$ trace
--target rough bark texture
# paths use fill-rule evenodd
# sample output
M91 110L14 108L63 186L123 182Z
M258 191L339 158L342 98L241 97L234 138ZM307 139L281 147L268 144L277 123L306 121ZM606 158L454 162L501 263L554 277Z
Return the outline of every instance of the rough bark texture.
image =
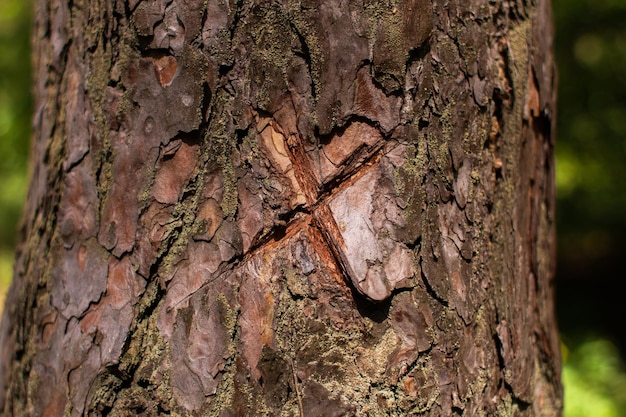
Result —
M560 415L559 348L553 309L554 209L553 164L554 71L549 1L437 0L207 0L40 0L37 7L35 40L36 104L33 174L14 279L1 328L0 411L7 416L149 415L444 416Z

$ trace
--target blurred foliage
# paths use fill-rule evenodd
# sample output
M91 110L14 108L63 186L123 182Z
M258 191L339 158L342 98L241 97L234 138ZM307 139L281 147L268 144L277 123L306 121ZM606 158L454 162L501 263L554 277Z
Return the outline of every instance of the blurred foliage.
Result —
M616 267L624 253L623 235L626 229L626 0L553 0L556 26L556 53L559 66L559 110L557 133L557 178L559 250L558 293L568 295L560 300L560 322L570 340L564 352L565 417L626 417L626 377L622 362L614 344L604 338L583 339L600 320L615 333L623 332L622 315L614 315L613 322L602 317L602 305L610 304L603 299L592 305L590 290L596 288L616 295L615 285L624 274ZM26 188L26 172L31 111L29 52L30 2L21 0L0 0L0 7L0 293L0 303L11 276L16 227ZM574 281L584 281L579 300L569 289L577 287ZM615 287L604 288L596 281L610 279ZM595 306L586 311L580 305ZM584 315L584 320L574 312Z
M559 91L556 156L558 251L557 290L557 308L561 330L570 350L564 349L563 383L565 391L565 417L626 417L626 375L618 346L623 358L626 347L626 334L623 321L624 310L623 293L624 289L622 259L626 253L623 236L626 229L626 0L553 0L556 29L556 56L559 69Z
M570 265L583 267L582 272L587 274L587 266L599 259L623 254L624 247L621 236L626 230L626 0L554 0L556 35L556 52L559 69L559 84L557 162L558 222L560 238L560 257Z
M593 338L575 346L571 352L564 347L563 352L564 365L562 379L565 388L564 411L564 417L626 417L626 373L622 372L623 367L619 354L614 344L604 339Z
M30 38L31 2L22 0L1 0L0 5L0 180L0 301L11 279L14 246L17 226L27 186L26 174L31 124L31 101Z

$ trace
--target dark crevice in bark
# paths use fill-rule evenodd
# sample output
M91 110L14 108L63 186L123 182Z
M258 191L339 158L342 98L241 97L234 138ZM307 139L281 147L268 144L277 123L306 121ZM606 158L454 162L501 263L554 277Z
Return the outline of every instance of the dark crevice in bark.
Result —
M401 294L405 293L412 294L416 286L415 284L414 286L406 287L394 288L389 296L386 300L393 301L393 298ZM374 304L378 304L378 301L377 303Z
M235 129L234 132L236 140L236 146L240 149L244 142L244 141L248 136L250 132L250 127L245 127L247 128L239 129Z
M251 105L251 108L262 118L274 119L273 115L274 114L269 111L263 108L258 107L254 105Z
M526 411L533 405L528 402L523 400L517 396L513 387L507 380L505 376L507 369L506 362L502 352L504 348L500 337L497 333L493 335L494 344L495 343L498 360L499 370L500 368L499 379L499 384L510 396L512 403L518 407L521 412Z
M492 113L495 120L496 127L492 123L491 132L488 136L483 146L486 149L493 147L492 151L494 155L499 157L500 153L500 139L505 128L505 123L504 112L505 106L509 106L504 102L510 98L508 93L496 88L493 92L492 99L494 104ZM503 178L503 165L498 166L494 166L495 177L496 181L501 181ZM491 214L491 202L488 202L488 209Z
M235 31L239 28L239 23L243 20L245 16L244 9L245 0L237 0L235 6L235 11L232 22L228 23L228 27L230 34L230 41L234 38Z
M316 87L313 76L313 61L309 47L307 43L306 38L299 30L297 26L293 20L289 19L290 26L296 35L299 41L301 47L301 51L294 51L295 55L303 58L307 66L307 70L311 81L310 86L311 97L314 103L317 101L317 94Z
M136 37L137 37L138 49L143 52L149 49L151 44L154 39L154 35L149 35L137 34Z
M212 100L212 94L211 89L208 82L203 82L203 97L201 107L201 113L203 121L207 121L210 117L210 111Z
M369 64L370 68L370 72L372 84L379 90L384 93L386 97L393 97L404 98L404 93L403 89L404 87L404 81L399 79L394 75L386 73L381 72L377 73L374 68L374 65L369 61L363 61ZM389 90L384 87L377 77L384 77L386 76L391 78L398 87Z
M418 236L416 240L412 242L405 242L406 247L410 250L413 251L416 249L419 251L421 248L422 236Z
M464 411L463 408L456 406L452 406L452 412L454 416L462 416Z
M521 399L514 395L512 395L512 401L519 409L519 410L523 412L529 410L532 406L532 404L528 402Z
M507 3L508 7L508 17L510 21L514 22L524 20L528 18L528 11L527 13L528 2L524 0L521 3L521 10L519 1L511 2Z
M369 319L377 323L382 323L388 319L391 306L393 300L393 296L391 296L386 299L379 302L373 302L364 296L355 289L350 282L349 285L355 304L360 315Z
M443 306L445 307L449 307L449 302L438 295L436 291L434 289L429 282L429 281L422 269L421 278L422 276L422 281L424 284L427 294L431 296L431 297ZM422 261L420 259L420 265Z
M125 11L126 19L130 19L134 13L142 2L144 0L138 0L132 8L131 9L130 2L131 1L125 0L122 2Z
M409 68L414 62L423 61L431 51L430 43L430 39L426 39L422 44L415 48L410 49L408 53L408 57L406 63L407 72Z
M150 318L155 311L166 292L164 288L155 280L151 280L143 293L138 299L135 318L131 326L131 330L137 328L139 322ZM133 339L129 337L129 341Z
M202 129L197 129L187 132L179 131L175 138L180 140L186 144L192 146L197 145L201 145L203 136L201 130ZM170 155L165 155L168 156Z
M74 168L82 163L85 158L89 155L89 151L87 151L79 157L76 161L72 161L72 163L68 164L64 169L65 172L68 173Z
M504 380L504 372L506 369L505 360L502 352L504 348L500 339L500 337L496 332L492 336L496 349L497 356L500 372L499 374L500 384L507 384Z
M505 91L498 89L493 91L498 91L501 98L500 103L505 104L510 109L514 108L515 102L515 89L522 87L514 85L514 77L512 71L512 66L513 64L511 56L511 51L508 45L506 44L500 46L500 57L503 62L504 75L506 80Z
M249 254L253 254L257 252L261 249L266 246L271 242L278 242L282 240L286 237L288 228L292 224L281 224L274 227L254 243L249 249L247 253L243 254L240 259ZM294 212L290 212L285 214L288 215ZM292 220L293 218L289 219Z
M141 51L141 56L145 58L150 58L157 59L173 55L169 49L165 48L149 48L151 49L146 49Z
M300 220L302 215L307 215L312 212L306 207L300 206L296 206L293 210L283 213L278 214L277 217L279 222L282 223L279 227L285 229L295 220Z
M234 62L229 64L220 64L218 67L218 75L221 80L221 86L220 88L227 92L231 97L233 94L233 88L230 81L228 77L229 72L234 69Z

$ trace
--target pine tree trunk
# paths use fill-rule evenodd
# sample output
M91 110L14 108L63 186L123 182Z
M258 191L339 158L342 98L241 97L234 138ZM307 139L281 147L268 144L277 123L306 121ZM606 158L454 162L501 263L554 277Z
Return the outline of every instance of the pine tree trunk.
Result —
M548 1L439 0L274 0L110 0L82 1L38 0L34 40L36 106L32 178L12 289L8 298L0 334L0 409L5 416L109 416L162 415L252 416L561 415L559 345L553 309L554 195L553 168L554 74L551 51L551 19Z

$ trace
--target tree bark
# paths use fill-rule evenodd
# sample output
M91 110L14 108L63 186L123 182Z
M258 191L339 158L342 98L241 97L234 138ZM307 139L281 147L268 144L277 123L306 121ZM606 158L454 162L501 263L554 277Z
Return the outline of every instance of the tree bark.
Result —
M548 1L311 0L114 0L82 1L38 0L34 41L36 105L32 179L12 287L1 325L0 409L5 416L258 415L333 416L561 415L559 345L553 308L554 224L553 140L554 102L551 19Z

